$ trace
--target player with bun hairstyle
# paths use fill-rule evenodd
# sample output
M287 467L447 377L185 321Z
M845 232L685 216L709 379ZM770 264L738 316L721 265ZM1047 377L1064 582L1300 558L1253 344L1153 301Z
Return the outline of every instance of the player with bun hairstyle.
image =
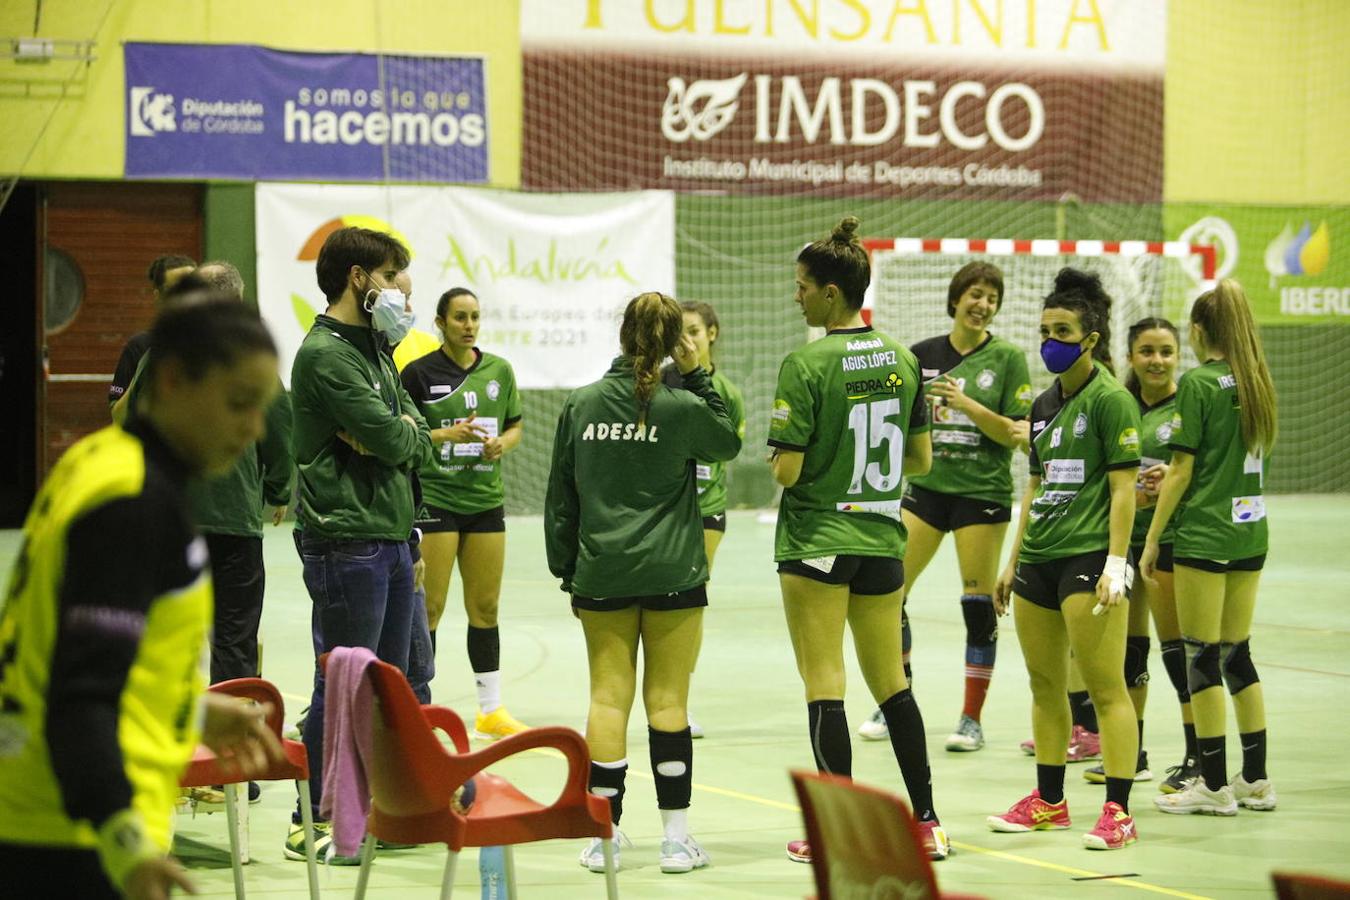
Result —
M796 258L796 302L809 326L826 328L826 336L789 354L780 367L770 429L773 475L783 489L777 525L775 552L789 633L805 691L812 748L819 771L850 777L852 758L845 708L844 629L849 626L865 680L886 721L891 743L930 857L945 859L951 846L934 810L923 720L901 664L900 617L906 532L901 516L902 476L928 472L932 458L927 408L917 358L899 342L863 323L861 308L871 273L867 253L857 238L858 218L844 218L828 238L808 245ZM792 841L787 848L789 859L809 863L812 851L806 841Z
M1234 815L1239 805L1254 810L1274 810L1277 796L1266 772L1266 729L1263 690L1250 654L1250 632L1258 585L1269 544L1263 492L1266 461L1277 435L1276 395L1247 298L1239 283L1227 278L1195 300L1190 317L1190 342L1201 364L1185 374L1179 382L1169 444L1173 453L1145 542L1141 568L1147 577L1160 570L1166 534L1174 527L1174 568L1178 619L1189 666L1189 683L1202 775L1183 790L1154 799L1163 812ZM1225 684L1231 694L1243 752L1242 771L1228 784L1226 764L1225 712L1220 686Z
M696 347L700 365L710 373L713 387L721 397L743 440L745 430L744 400L740 391L715 364L714 354L715 346L721 335L721 325L714 307L707 302L685 301L681 303L685 333ZM700 510L703 519L704 543L710 574L713 567L715 555L725 533L727 522L727 473L724 463L710 460L697 460L695 469ZM671 364L662 369L663 381L672 388L682 388L682 377L677 366ZM695 739L704 737L704 730L690 715L689 722L692 735Z
M681 873L707 865L709 858L689 832L687 818L692 786L692 740L687 719L688 687L700 638L708 572L693 465L695 458L724 462L734 458L742 447L738 432L684 328L681 306L670 296L646 292L628 302L620 330L621 352L602 379L571 392L559 416L545 505L545 540L550 569L560 579L585 632L590 675L590 704L586 732L592 759L588 789L610 800L613 823L620 824L627 766L626 731L636 688L636 662L639 646L644 654L643 695L648 724L650 759L664 830L659 862L662 872ZM581 864L593 871L604 871L604 858L623 837L616 831L614 845L596 838L581 854ZM661 383L660 363L671 355L683 376L682 391Z
M1109 355L1111 301L1097 276L1066 267L1056 277L1053 292L1043 301L1041 358L1057 381L1034 401L1031 412L1030 478L1023 500L1011 558L996 587L994 602L1001 615L1012 604L1033 695L1032 719L1037 765L1037 789L1001 815L987 818L992 831L1011 832L1066 828L1071 824L1063 786L1071 717L1065 691L1071 650L1100 720L1107 798L1099 819L1083 840L1088 849L1120 849L1138 838L1127 806L1138 753L1138 733L1124 678L1128 601L1133 574L1127 554L1135 510L1135 484L1140 458L1138 403L1111 373Z
M494 741L526 729L501 702L498 611L506 547L502 458L518 446L523 432L521 399L510 362L475 346L480 326L480 299L466 288L453 288L442 294L437 303L435 325L442 335L442 346L409 363L401 372L402 384L430 426L434 454L418 469L423 500L414 524L422 530L421 552L426 562L426 607L433 653L454 567L458 559L464 590L467 652L475 680L479 710L475 720L475 738Z
M1024 352L988 331L1003 298L1003 274L995 265L977 260L964 266L952 277L946 300L947 313L954 321L949 333L918 342L909 349L917 356L932 408L933 467L927 474L911 478L905 490L902 516L909 538L905 554L906 597L950 531L954 536L963 590L959 601L966 627L964 707L957 727L945 743L948 751L977 751L985 744L980 718L994 668L998 630L992 595L1004 536L1011 518L1013 425L1027 414L1033 396ZM888 732L879 709L858 730L864 739L881 740ZM910 631L907 617L902 611L902 647L909 678Z
M1149 316L1130 326L1127 339L1129 368L1124 384L1137 400L1141 418L1141 460L1136 492L1136 513L1131 536L1131 556L1141 559L1144 540L1153 516L1159 486L1171 455L1168 449L1176 392L1175 372L1180 355L1178 329L1168 320ZM1177 622L1172 576L1171 530L1165 536L1155 581L1138 583L1130 605L1125 667L1126 682L1137 717L1141 745L1135 776L1135 782L1152 779L1143 745L1144 710L1148 693L1149 619L1150 612L1157 628L1164 666L1180 701L1186 749L1182 764L1172 767L1160 789L1165 793L1176 792L1197 774L1195 732L1191 717L1184 651ZM1104 783L1104 767L1097 765L1084 772L1086 781Z

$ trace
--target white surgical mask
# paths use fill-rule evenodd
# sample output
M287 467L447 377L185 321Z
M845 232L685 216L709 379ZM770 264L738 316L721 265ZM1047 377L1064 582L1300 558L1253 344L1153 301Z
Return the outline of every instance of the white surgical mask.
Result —
M402 291L396 288L385 287L377 290L373 287L366 292L363 308L371 315L372 328L384 334L391 345L396 345L404 339L411 329L415 321L414 313L405 311L407 298Z

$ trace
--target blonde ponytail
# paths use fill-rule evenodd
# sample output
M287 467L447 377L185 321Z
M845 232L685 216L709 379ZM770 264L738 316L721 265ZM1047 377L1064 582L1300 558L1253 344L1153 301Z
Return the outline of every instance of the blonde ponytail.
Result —
M671 297L655 292L647 292L633 298L626 307L620 330L621 351L632 361L636 383L635 393L638 404L639 423L644 425L652 397L660 380L660 367L663 360L673 352L683 331L683 314L680 304Z
M1265 359L1262 344L1243 288L1235 279L1223 279L1216 288L1198 297L1192 307L1191 322L1203 329L1205 346L1226 358L1235 376L1243 441L1248 452L1266 454L1274 446L1277 430L1277 396Z

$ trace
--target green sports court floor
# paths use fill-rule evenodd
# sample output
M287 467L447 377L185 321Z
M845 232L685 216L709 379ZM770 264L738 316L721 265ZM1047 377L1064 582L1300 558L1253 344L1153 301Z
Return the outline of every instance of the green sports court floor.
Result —
M1270 771L1279 793L1279 810L1226 819L1165 816L1151 806L1157 782L1136 785L1132 804L1142 839L1128 850L1108 854L1083 850L1079 837L1099 812L1103 789L1080 780L1081 766L1070 767L1068 794L1076 825L1073 831L1001 836L987 831L984 815L1003 810L1034 786L1034 765L1016 746L1029 735L1029 694L1011 619L1005 619L999 664L984 717L988 746L976 754L949 754L941 746L960 712L964 637L953 551L948 541L911 597L916 691L927 722L937 807L957 852L936 868L942 888L1000 898L1093 896L1268 897L1271 869L1312 870L1350 879L1350 521L1344 497L1270 497L1272 545L1254 627L1253 652L1265 686L1270 719ZM660 832L640 705L630 723L630 775L623 828L637 846L624 852L619 890L627 897L803 897L813 892L809 867L787 861L783 844L804 834L787 775L789 767L811 767L804 704L787 637L771 558L772 526L758 523L754 512L734 512L718 558L700 666L695 676L690 708L708 733L695 747L692 829L713 857L712 868L685 875L661 875L656 863ZM540 518L509 520L507 570L502 599L503 696L511 711L527 723L582 726L587 706L587 676L581 632L545 565ZM263 622L264 674L282 688L291 720L307 702L311 669L308 602L289 535L283 527L267 535L268 593ZM279 899L306 896L305 866L281 857L294 790L281 783L265 785L262 802L251 810L252 864L244 869L250 896ZM577 866L577 840L521 846L516 855L522 897L603 897L603 879ZM179 817L178 848L205 896L231 895L224 814ZM368 896L404 899L436 895L445 852L430 848L379 855ZM463 647L457 584L441 632L435 699L471 719L475 694ZM1145 744L1155 774L1181 759L1179 713L1154 645ZM529 754L493 768L544 799L554 796L564 767L556 757ZM904 793L889 743L854 742L855 779ZM854 727L873 707L855 667L851 669L847 711ZM329 896L348 896L355 883L355 869L321 870L321 886ZM478 897L476 854L467 851L460 866L457 891ZM18 545L18 532L0 532L0 573L7 573ZM1117 880L1074 881L1085 876L1127 875ZM1241 752L1230 740L1230 764Z

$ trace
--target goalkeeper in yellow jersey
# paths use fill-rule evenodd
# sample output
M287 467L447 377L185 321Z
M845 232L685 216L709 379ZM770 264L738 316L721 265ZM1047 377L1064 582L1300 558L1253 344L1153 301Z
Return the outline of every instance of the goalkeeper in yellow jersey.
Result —
M256 313L238 303L201 293L162 313L151 332L143 417L125 429L114 424L71 446L47 480L28 516L0 618L0 864L5 872L5 895L26 897L166 897L174 885L191 888L181 868L167 857L178 779L200 738L247 775L260 770L281 751L264 722L265 709L219 695L203 695L205 650L212 605L206 546L190 522L183 488L192 476L225 472L262 434L265 414L277 385L277 351Z

